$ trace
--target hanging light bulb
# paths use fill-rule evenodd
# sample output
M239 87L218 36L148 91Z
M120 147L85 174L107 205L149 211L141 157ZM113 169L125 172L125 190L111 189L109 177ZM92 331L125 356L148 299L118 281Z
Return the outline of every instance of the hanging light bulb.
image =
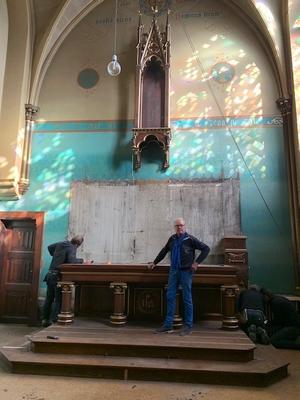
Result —
M112 62L111 60L107 66L107 72L112 76L116 76L120 74L121 70L121 66L118 61L117 59L117 55L114 54L112 57Z
M120 74L121 70L121 66L117 59L116 50L117 27L117 1L119 0L116 0L115 5L115 14L114 23L115 21L114 28L114 49L112 59L108 64L107 67L107 72L112 76L116 76Z

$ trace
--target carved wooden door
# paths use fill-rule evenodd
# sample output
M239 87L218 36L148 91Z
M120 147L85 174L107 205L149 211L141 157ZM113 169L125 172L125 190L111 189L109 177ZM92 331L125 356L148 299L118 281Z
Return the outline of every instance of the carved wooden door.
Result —
M34 323L36 319L37 303L36 276L38 276L37 271L34 271L36 232L36 221L31 219L4 220L5 230L2 225L0 240L1 261L0 268L0 318L2 321L20 323Z

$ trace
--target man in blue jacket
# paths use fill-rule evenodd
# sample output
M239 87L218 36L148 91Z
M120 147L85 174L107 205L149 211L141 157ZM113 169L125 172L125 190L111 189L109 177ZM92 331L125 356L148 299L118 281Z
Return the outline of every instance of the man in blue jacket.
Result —
M48 246L48 250L52 258L49 270L44 279L47 284L47 288L46 299L43 308L42 325L45 327L50 326L52 322L56 322L61 306L61 289L56 286L59 279L59 270L58 268L61 264L68 263L72 264L77 263L83 263L83 259L76 257L77 248L83 243L83 236L77 235L69 241L64 241L55 243Z
M153 269L166 255L169 251L171 254L171 262L169 274L167 293L167 314L164 323L156 332L159 333L173 333L173 321L176 305L176 293L179 284L182 288L184 309L184 326L180 333L181 336L187 335L191 333L193 322L192 280L193 273L197 270L198 266L209 254L210 248L205 244L186 232L185 221L181 218L176 218L174 225L176 233L170 237L167 243L159 253L153 262L148 264L148 269ZM202 251L195 261L195 250Z

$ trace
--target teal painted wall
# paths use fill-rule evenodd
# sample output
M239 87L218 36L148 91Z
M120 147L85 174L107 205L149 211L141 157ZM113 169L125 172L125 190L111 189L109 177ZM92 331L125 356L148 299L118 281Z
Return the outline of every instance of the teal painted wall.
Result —
M194 119L173 121L170 167L165 173L160 170L162 155L157 146L143 153L141 168L136 174L132 169L131 134L131 122L84 121L80 122L53 122L37 123L33 134L30 179L30 189L19 201L1 202L0 209L10 211L26 210L31 211L45 211L45 221L41 280L48 267L50 259L47 253L47 244L66 238L68 227L70 184L75 180L138 180L201 179L206 180L235 177L239 174L241 186L241 221L243 234L248 236L247 245L249 253L250 281L268 287L275 292L290 293L294 290L294 277L288 203L288 191L283 146L282 127L278 118L255 118L218 119L200 120Z

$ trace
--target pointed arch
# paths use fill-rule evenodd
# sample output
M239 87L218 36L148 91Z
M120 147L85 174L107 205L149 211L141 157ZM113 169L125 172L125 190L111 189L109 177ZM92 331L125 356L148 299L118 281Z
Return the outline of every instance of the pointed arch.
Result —
M37 104L40 90L46 72L54 56L66 37L77 25L81 20L97 6L105 0L66 0L65 3L59 12L51 26L47 31L43 39L38 48L36 57L34 61L34 68L29 103L33 104Z

